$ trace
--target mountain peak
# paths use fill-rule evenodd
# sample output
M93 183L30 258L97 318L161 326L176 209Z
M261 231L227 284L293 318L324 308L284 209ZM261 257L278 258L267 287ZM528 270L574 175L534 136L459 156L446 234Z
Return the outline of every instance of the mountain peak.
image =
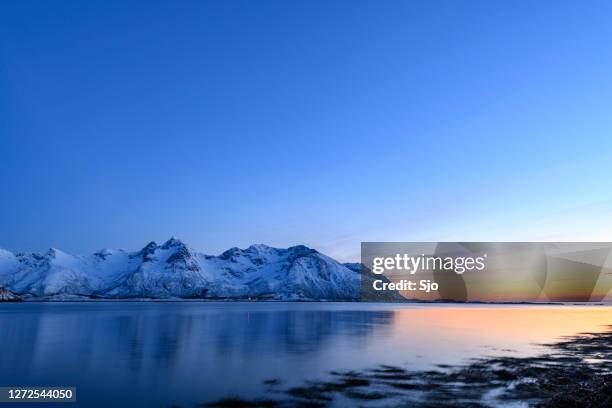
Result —
M314 249L310 248L304 245L298 245L290 247L286 250L293 254L300 256L302 256L310 254L318 253L319 252Z
M143 247L142 251L147 251L147 252L155 249L159 246L157 244L155 241L151 241L144 247Z
M163 249L168 249L174 247L186 247L186 245L179 239L175 237L172 237L164 243L161 247Z
M60 250L52 247L48 249L48 250L45 254L46 257L49 258L53 259L57 258L61 256L67 256L69 255Z
M268 251L275 249L265 244L251 244L246 250L246 251L255 252L270 252Z
M141 256L144 262L152 260L154 252L158 247L157 243L155 241L151 241L143 248L137 253L137 256Z
M244 251L237 247L233 247L220 254L219 257L220 259L225 260L232 259L237 256Z

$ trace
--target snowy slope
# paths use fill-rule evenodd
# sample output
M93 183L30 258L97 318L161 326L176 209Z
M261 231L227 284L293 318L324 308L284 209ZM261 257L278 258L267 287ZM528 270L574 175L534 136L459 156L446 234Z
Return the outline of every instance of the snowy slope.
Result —
M151 242L140 251L104 250L88 256L73 256L53 248L44 254L16 254L0 249L0 286L18 294L44 298L78 296L108 298L202 298L208 299L231 298L241 299L248 298L287 300L356 300L360 294L360 276L358 270L344 265L308 247L298 246L285 249L274 248L263 245L253 245L246 249L233 248L216 257L195 252L178 239L172 238L161 245Z
M13 302L20 301L20 300L19 296L13 293L12 292L2 288L0 288L0 302Z

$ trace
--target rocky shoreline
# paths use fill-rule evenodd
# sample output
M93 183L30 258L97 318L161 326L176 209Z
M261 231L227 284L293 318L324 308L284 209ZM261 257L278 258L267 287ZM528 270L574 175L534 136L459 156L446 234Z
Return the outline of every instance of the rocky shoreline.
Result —
M423 371L411 371L395 366L381 366L362 371L338 372L331 373L334 379L327 381L309 381L298 387L283 387L281 379L271 379L265 382L268 391L262 399L248 400L234 397L204 404L208 407L314 407L417 407L421 408L448 407L474 408L481 407L529 406L541 408L600 408L612 406L612 325L607 331L599 333L583 333L546 346L550 352L534 357L497 357L476 359L462 366L438 366L437 370Z

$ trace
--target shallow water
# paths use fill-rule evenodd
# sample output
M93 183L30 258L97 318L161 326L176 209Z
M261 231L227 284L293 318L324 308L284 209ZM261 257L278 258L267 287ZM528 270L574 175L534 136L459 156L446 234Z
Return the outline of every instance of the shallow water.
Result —
M284 385L298 384L305 379L324 379L331 371L369 368L381 364L397 365L413 370L427 369L439 364L457 364L476 357L500 355L525 356L543 351L539 344L582 332L601 331L612 322L612 308L600 306L412 305L341 303L276 303L182 302L171 303L101 302L97 303L28 303L0 305L0 386L77 386L78 403L65 406L103 407L126 405L136 407L191 406L231 395L256 396L264 391L263 379L281 379Z

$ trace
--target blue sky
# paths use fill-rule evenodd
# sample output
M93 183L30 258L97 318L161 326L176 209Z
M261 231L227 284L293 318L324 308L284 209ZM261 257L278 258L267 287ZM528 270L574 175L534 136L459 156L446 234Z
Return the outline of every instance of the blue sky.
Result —
M87 253L105 247L139 248L149 241L178 236L198 250L215 254L229 247L260 243L281 246L304 243L343 260L357 259L361 240L612 240L612 2L510 1L231 1L134 2L26 1L0 3L0 248L29 251L57 247L73 253Z

